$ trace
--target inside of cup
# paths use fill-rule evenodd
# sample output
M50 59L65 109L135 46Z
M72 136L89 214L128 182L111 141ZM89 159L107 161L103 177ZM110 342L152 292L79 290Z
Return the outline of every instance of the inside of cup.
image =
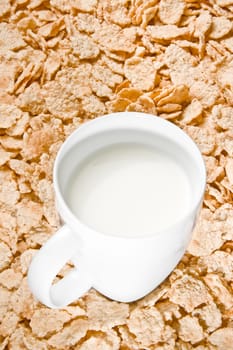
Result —
M149 130L141 130L130 128L115 128L111 130L102 130L81 140L77 138L77 142L64 154L59 164L58 173L58 184L63 197L66 199L66 191L72 175L75 170L80 165L92 154L110 146L118 144L128 144L130 143L139 145L141 144L153 147L158 151L165 152L177 162L178 162L187 175L190 185L192 199L192 203L197 203L200 199L200 195L203 191L203 169L200 169L199 161L196 152L198 152L195 145L192 145L194 153L192 155L192 147L186 148L181 145L175 140L168 136L153 132ZM191 208L187 208L188 211Z

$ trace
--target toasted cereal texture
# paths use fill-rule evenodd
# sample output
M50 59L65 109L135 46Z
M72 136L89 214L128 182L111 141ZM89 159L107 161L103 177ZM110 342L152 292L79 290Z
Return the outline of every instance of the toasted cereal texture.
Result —
M5 315L9 309L9 303L10 301L11 293L7 288L0 286L0 319L2 320Z
M127 322L130 332L135 335L137 340L141 347L146 347L150 345L154 345L162 340L162 335L164 328L164 324L162 316L160 312L156 308L152 308L142 309L139 308L132 311L129 318L128 322Z
M131 82L132 87L141 90L147 91L153 89L155 85L156 74L156 70L152 59L149 58L145 59L139 57L135 58L129 59L125 62L125 75L127 79Z
M37 336L38 337L43 337L48 335L49 334L60 331L63 327L64 324L69 321L73 318L68 312L64 310L48 309L39 309L34 312L31 318L30 324L33 334ZM85 311L81 309L79 310L82 311L78 314L76 312L75 316L81 315L79 316L85 315ZM48 320L45 324L44 319ZM78 311L78 306L77 309Z
M211 297L206 287L202 281L198 279L192 277L188 275L185 275L180 278L176 280L172 283L171 288L169 292L169 297L172 302L181 306L188 312L192 311L198 306L206 303L210 301Z
M189 34L189 28L182 28L175 26L177 25L170 24L166 24L168 25L151 25L147 26L147 31L150 36L151 36L152 40L160 42L160 41L167 40L171 40L186 36Z
M212 21L212 25L210 35L209 35L211 39L219 39L226 35L231 31L232 27L232 22L224 17L213 17Z
M202 120L202 115L203 109L202 105L198 99L193 99L191 103L185 108L183 113L183 117L182 121L186 124L197 124L201 122Z
M12 258L12 254L9 248L4 242L0 242L0 270L2 270L7 267L8 267L10 262L11 262Z
M222 316L220 310L216 305L215 303L210 303L203 307L202 306L199 310L198 308L193 311L192 315L198 316L199 320L202 321L202 325L203 323L208 333L212 332L218 328L221 327L222 323Z
M57 349L144 350L231 350L233 341L233 282L233 93L233 27L233 0L147 0L30 0L0 0L0 350L53 350ZM53 166L56 155L64 140L83 123L109 112L133 111L149 113L168 120L183 129L196 143L204 157L207 173L207 182L202 209L185 255L168 278L144 298L129 304L112 301L92 290L71 305L60 310L48 309L33 298L27 283L27 273L31 260L38 250L61 225L55 203L53 184ZM56 278L62 278L72 266L66 263Z
M220 304L220 305L224 306L227 310L233 307L233 299L231 294L229 290L228 291L227 283L225 286L224 283L219 276L219 275L211 273L204 277L204 280L214 296L216 297Z
M8 268L10 269L4 269L0 274L0 284L5 287L9 289L18 288L22 280L23 276L20 272L16 271L12 268Z
M233 278L233 256L223 251L217 250L210 255L200 258L199 262L204 265L207 269L208 274L209 273L213 273L217 272L223 276L226 281L231 281Z
M122 303L112 302L103 297L96 292L92 291L86 296L87 308L87 315L91 324L91 329L96 330L106 330L110 329L115 326L125 324L129 313L129 305Z
M210 343L216 346L218 350L230 349L232 345L233 335L233 331L232 327L227 327L220 329L211 334L209 338Z
M2 17L7 14L10 10L10 4L9 0L3 0L0 5L0 17Z
M204 335L203 330L198 321L196 317L192 317L188 315L179 320L179 336L183 341L192 343L193 344L197 343L204 339Z
M76 347L76 349L85 350L90 350L94 348L94 349L99 350L118 350L120 345L120 340L116 332L112 330L105 334L101 332L99 332L95 335L91 336L86 340L79 346Z
M12 334L16 328L19 320L20 319L18 315L14 314L16 313L12 311L8 311L4 316L1 322L0 329L0 335L4 337L8 336Z
M86 334L88 330L89 326L89 324L87 320L80 318L76 318L78 319L73 320L69 325L65 327L60 331L51 336L48 341L48 345L52 346L59 349L63 349L68 348L77 344Z
M163 0L159 2L159 17L162 23L167 24L178 24L183 14L185 7L185 2L182 0L177 1L171 0Z

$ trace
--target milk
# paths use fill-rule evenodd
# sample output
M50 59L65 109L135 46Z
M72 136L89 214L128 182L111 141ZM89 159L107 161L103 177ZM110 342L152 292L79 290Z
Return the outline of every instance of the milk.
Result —
M168 154L149 146L134 144L124 144L120 145L114 145L95 153L75 169L68 184L66 200L70 208L79 220L94 230L110 235L129 237L153 235L165 229L181 218L189 208L191 194L190 185L186 174L178 162Z

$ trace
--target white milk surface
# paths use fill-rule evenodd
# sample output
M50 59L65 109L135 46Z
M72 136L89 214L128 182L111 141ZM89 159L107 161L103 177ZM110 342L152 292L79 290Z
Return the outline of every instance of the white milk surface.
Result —
M188 179L186 174L177 161L173 160L169 155L148 146L131 144L115 145L94 154L83 162L74 172L67 187L67 194L66 199L69 206L78 219L90 227L105 234L129 237L152 235L168 227L181 218L188 209L190 204L191 191Z

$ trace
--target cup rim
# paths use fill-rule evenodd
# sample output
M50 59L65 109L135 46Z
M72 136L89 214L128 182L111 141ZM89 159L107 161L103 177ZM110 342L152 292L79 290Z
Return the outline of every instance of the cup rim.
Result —
M60 148L55 159L53 170L53 184L55 192L55 197L62 208L62 213L58 212L69 226L69 221L75 222L77 229L74 231L80 232L85 231L85 234L88 234L92 236L101 236L105 238L116 239L133 240L153 239L170 232L169 231L173 228L180 225L191 213L196 211L200 205L205 191L206 183L206 170L204 160L198 147L191 137L180 128L171 122L154 115L140 112L117 112L104 115L91 120L89 120L82 124L68 136ZM182 135L185 140L190 144L198 159L198 167L200 175L201 183L199 191L199 194L195 200L181 218L167 227L152 234L148 234L137 236L130 236L107 234L96 230L84 223L76 216L73 213L67 204L61 192L58 178L59 168L63 157L66 156L67 148L75 136L85 129L90 128L90 125L105 123L105 119L108 123L116 119L120 120L124 119L128 119L123 121L122 126L128 121L132 122L140 119L149 121L149 118L153 124L155 122L161 125L165 128L167 127L174 130L178 134Z

